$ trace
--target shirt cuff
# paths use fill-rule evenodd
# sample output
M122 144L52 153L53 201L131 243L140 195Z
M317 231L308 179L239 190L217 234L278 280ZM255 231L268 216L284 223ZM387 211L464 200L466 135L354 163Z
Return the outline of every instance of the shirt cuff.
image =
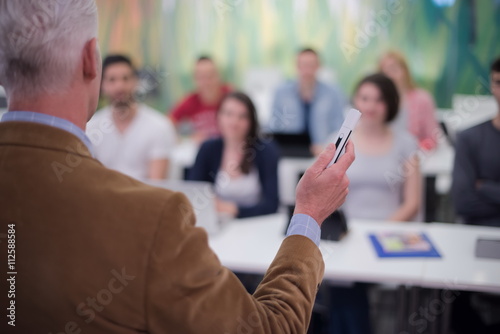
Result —
M292 216L286 235L287 236L296 235L300 235L310 238L319 248L321 234L321 230L319 225L313 218L308 215L304 214L296 214Z

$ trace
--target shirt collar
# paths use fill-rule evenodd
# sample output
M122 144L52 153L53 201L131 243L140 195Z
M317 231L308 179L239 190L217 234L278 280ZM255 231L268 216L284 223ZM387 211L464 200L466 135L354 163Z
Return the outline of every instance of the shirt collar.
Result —
M74 135L82 141L86 145L92 156L94 156L93 147L90 140L82 129L77 126L73 123L67 120L58 117L30 111L9 111L2 116L0 122L17 121L29 122L42 124L58 128Z
M314 92L313 96L313 100L315 100L318 94L318 92L321 88L321 83L320 81L316 79L315 82ZM300 96L300 84L299 79L292 81L294 89L296 90L297 94L299 94L298 96Z

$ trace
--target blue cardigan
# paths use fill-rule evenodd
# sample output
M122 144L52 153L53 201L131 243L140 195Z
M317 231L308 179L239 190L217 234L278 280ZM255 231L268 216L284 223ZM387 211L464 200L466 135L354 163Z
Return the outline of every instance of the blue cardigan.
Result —
M238 218L242 218L275 213L279 205L278 188L278 177L277 172L279 157L279 153L277 148L274 143L259 139L254 145L255 153L253 161L257 168L262 189L262 196L260 200L256 205L249 207L239 207ZM208 140L202 144L197 155L195 163L188 174L188 180L201 181L205 181L214 184L216 176L219 170L222 158L224 144L222 138Z

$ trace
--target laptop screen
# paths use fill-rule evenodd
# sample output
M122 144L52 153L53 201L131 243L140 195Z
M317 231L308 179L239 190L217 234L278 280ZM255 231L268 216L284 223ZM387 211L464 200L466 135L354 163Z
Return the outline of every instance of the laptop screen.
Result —
M290 134L276 133L272 135L280 149L282 157L300 157L309 158L313 156L310 149L311 141L309 135L305 134Z

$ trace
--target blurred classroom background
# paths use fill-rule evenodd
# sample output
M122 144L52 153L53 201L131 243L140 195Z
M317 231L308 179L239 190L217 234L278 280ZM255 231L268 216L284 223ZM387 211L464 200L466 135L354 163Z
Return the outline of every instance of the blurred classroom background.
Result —
M325 0L152 0L143 1L97 0L100 17L99 37L102 54L119 53L130 55L151 81L143 86L148 95L148 102L154 107L163 111L167 110L187 92L193 89L192 72L194 63L199 55L210 54L219 66L225 80L238 87L243 87L252 70L266 69L274 76L276 70L283 78L293 77L295 70L295 53L304 46L315 48L321 56L324 77L339 84L346 95L350 95L356 82L365 75L375 70L378 58L389 49L397 49L406 55L415 82L433 94L438 108L451 108L454 94L484 95L488 93L488 68L490 63L500 52L500 1L448 0L353 0L347 1Z
M408 158L397 166L390 153L382 152L378 158L388 166L402 169L418 155L421 167L416 178L424 185L407 188L411 175L401 175L397 189L384 190L388 198L405 189L397 204L404 209L407 197L418 197L415 211L405 216L373 217L376 223L358 216L365 206L356 207L345 238L340 241L322 240L321 247L325 261L325 280L313 311L310 333L359 333L349 330L357 326L355 314L361 311L368 320L361 323L376 333L497 333L500 325L500 268L498 247L495 259L478 256L479 243L500 240L499 156L500 122L499 106L500 86L500 60L491 65L500 55L500 0L96 0L99 11L99 42L102 55L127 55L132 61L119 56L105 62L104 67L119 72L127 83L113 88L103 80L100 108L106 107L87 124L87 135L96 134L102 150L97 158L106 166L131 175L138 170L139 179L167 179L153 184L179 191L189 188L187 179L212 183L202 189L210 194L207 206L211 211L198 213L197 221L209 221L210 244L224 265L235 271L250 293L267 269L284 235L293 208L297 181L316 155L307 143L307 157L279 155L272 143L251 132L254 112L263 127L270 121L277 89L287 80L297 78L298 57L304 53L319 55L322 64L317 74L318 82L337 87L350 103L365 113L353 100L360 95L355 85L363 79L377 86L377 94L383 95L383 113L389 114L391 101L384 94L399 89L385 76L367 76L378 71L380 58L391 49L404 55L416 86L429 92L433 99L427 121L440 127L436 144L428 148L414 140L405 149ZM205 137L201 140L183 137L178 123L170 117L173 107L185 97L196 97L193 73L200 55L211 57L222 75L221 82L248 94L256 106L255 110L247 97L237 93L226 98L221 94L217 103L212 105L212 121L221 127L220 138ZM415 235L415 230L429 236L441 254L437 257L385 259L377 255L367 235L388 232ZM230 142L238 140L257 152L250 164L245 164L246 152L236 151L236 172L223 165L223 141ZM457 133L479 124L469 138L475 144L486 130L494 138L466 152L457 145ZM363 177L376 169L366 162L365 170L351 177L351 184L390 188L389 179L368 180ZM226 117L238 108L245 123L237 135ZM492 177L485 178L457 173L470 163ZM219 172L229 172L231 186L220 188ZM336 114L341 121L347 103L325 117L329 122ZM475 196L485 184L490 189L480 204ZM454 181L457 195L465 194L463 200L453 202L451 194ZM335 318L346 325L342 331L331 330ZM391 120L387 117L375 125L384 132ZM6 99L0 90L0 114L6 111ZM112 119L116 126L103 132L101 125ZM245 191L249 191L253 208L246 204ZM487 224L480 223L485 211L491 221ZM316 134L302 123L310 139ZM137 66L139 81L135 87L135 68L132 63ZM469 216L469 222L461 219L459 210ZM311 100L304 102L304 109L311 109ZM377 202L383 193L370 203L377 209ZM149 115L138 123L136 115ZM399 137L390 138L397 146ZM350 199L357 196L351 188ZM416 108L415 115L426 108Z

